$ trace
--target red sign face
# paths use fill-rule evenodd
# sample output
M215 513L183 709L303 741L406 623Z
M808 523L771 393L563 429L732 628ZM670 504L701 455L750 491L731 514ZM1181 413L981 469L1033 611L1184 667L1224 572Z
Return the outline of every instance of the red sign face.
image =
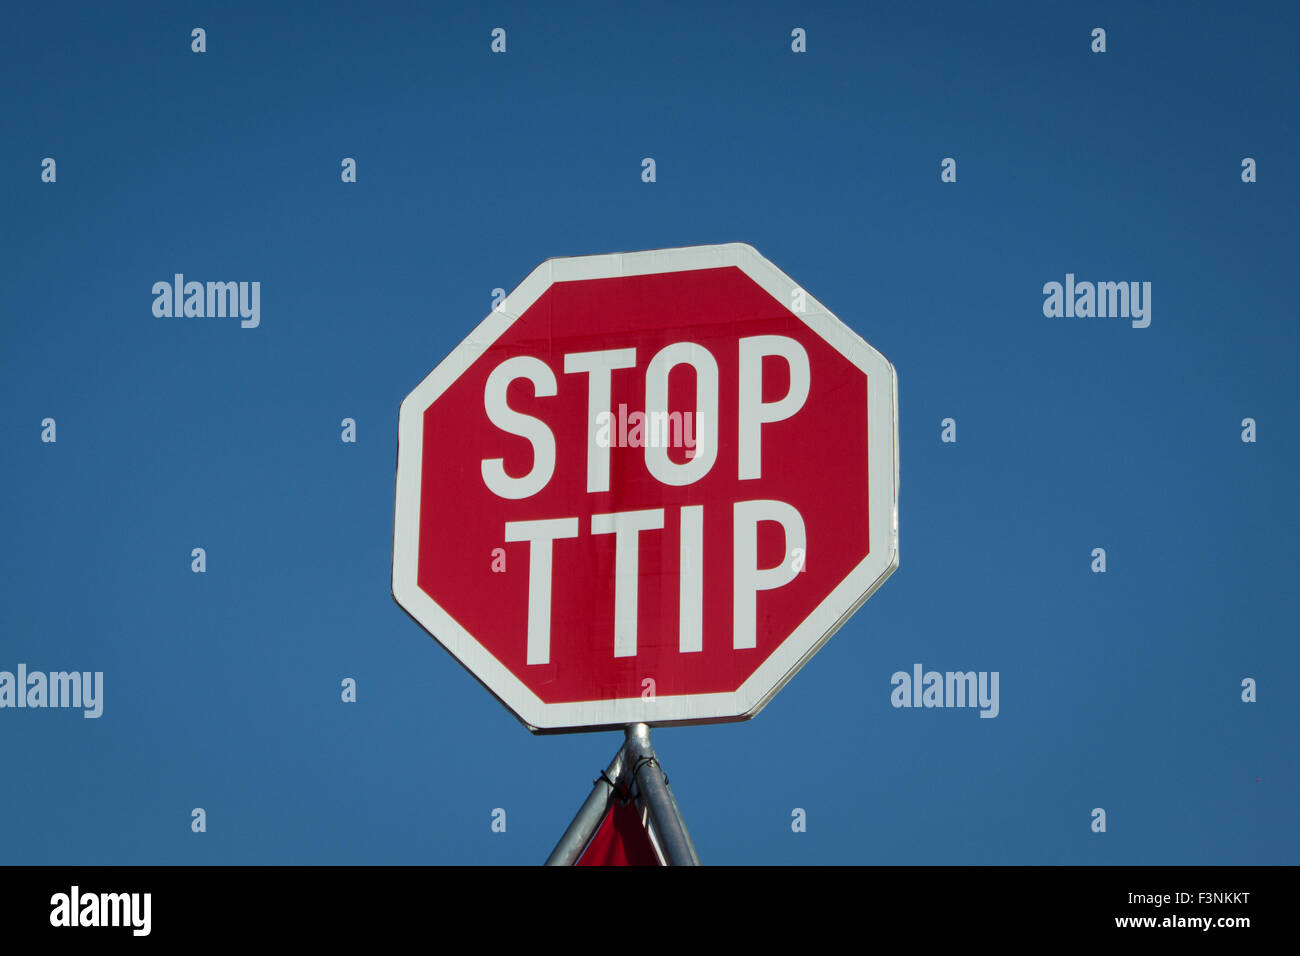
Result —
M401 412L394 564L394 597L531 728L538 731L733 720L751 717L897 565L896 388L891 365L751 247L737 244L543 262L405 401Z

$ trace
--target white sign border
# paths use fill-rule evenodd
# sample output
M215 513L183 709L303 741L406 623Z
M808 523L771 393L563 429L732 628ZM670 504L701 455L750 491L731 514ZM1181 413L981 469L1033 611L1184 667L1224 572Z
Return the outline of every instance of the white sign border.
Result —
M805 312L790 312L868 376L869 553L734 693L624 698L583 702L549 703L542 700L419 587L417 580L424 411L555 282L642 275L736 266L787 309L798 285L749 244L731 243L601 255L549 259L539 265L401 403L395 501L392 592L396 601L535 734L613 729L637 722L665 726L735 721L753 718L898 567L898 515L897 374L890 362L805 291Z

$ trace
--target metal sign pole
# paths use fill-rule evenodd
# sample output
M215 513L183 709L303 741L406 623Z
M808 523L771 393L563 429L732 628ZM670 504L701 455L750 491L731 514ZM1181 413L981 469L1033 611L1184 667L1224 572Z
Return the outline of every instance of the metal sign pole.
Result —
M625 771L626 749L625 744L616 754L602 777L594 781L592 791L546 861L546 866L570 866L575 864L603 821L614 793L614 787L610 782L618 782Z
M635 784L638 799L648 812L649 818L668 864L674 866L700 866L701 862L683 819L678 805L651 744L649 726L642 722L627 726L625 741L602 776L594 782L592 791L546 861L546 866L571 866L577 862L606 816L617 787L628 789Z
M664 781L666 790L677 818L686 837L686 841L691 855L692 861L690 865L698 866L702 865L695 846L691 837L687 829L678 804L665 774Z
M699 857L650 741L650 727L644 723L635 723L627 726L625 746L627 765L625 769L636 783L638 795L648 810L650 819L670 866L700 866Z

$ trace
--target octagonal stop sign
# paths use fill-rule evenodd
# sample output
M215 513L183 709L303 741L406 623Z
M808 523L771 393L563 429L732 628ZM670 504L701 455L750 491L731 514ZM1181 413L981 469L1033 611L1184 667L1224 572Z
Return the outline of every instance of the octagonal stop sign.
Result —
M731 244L547 260L538 267L401 403L392 582L395 599L523 722L535 732L740 720L753 716L898 566L896 376L887 360L748 244Z

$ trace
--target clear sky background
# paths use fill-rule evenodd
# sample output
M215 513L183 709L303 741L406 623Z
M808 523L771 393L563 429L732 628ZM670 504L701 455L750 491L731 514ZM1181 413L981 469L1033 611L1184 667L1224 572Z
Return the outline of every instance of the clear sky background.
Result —
M621 740L616 732L534 738L393 602L389 588L398 403L488 312L494 287L512 288L546 257L733 241L750 242L895 363L901 385L901 568L754 721L656 731L654 739L705 863L1300 863L1297 610L1298 200L1297 4L801 4L70 4L8 5L0 22L0 545L0 669L104 671L104 712L0 710L0 863L541 863ZM261 323L153 317L151 286L175 274L262 282ZM924 668L1000 672L1000 715L890 707L891 673ZM1152 323L1043 317L1042 285L1066 276L1152 282ZM357 158L358 183L340 183L341 158ZM507 54L489 52L492 28L507 29ZM207 29L207 53L190 53L191 28ZM356 418L357 444L339 442L342 418ZM342 678L358 680L358 703L340 702ZM958 160L958 182L940 183L942 158ZM1257 159L1258 183L1240 181L1242 157ZM1107 549L1107 574L1090 573L1094 547ZM957 420L958 443L940 443L943 418ZM190 572L193 547L207 549L207 573ZM44 417L57 419L57 444L39 440ZM790 51L792 28L807 30L807 54ZM57 159L57 183L39 181L45 156ZM193 807L207 810L207 833L190 832ZM1258 681L1258 703L1240 701L1244 677ZM657 160L657 183L641 182L642 157ZM1242 418L1258 421L1258 442L1241 442ZM1107 833L1090 831L1092 808L1107 810ZM1107 29L1107 53L1089 52L1096 26ZM490 831L495 807L507 809L507 833ZM807 833L791 832L792 809L806 809Z

